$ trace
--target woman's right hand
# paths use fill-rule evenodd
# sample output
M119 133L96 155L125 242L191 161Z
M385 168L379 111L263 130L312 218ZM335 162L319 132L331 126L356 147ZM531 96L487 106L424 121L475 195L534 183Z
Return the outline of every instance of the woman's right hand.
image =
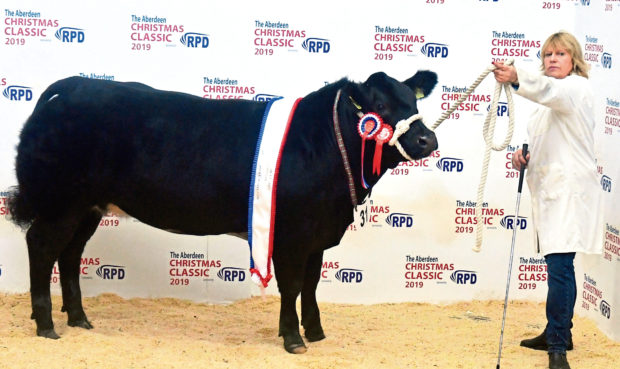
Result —
M530 153L528 152L525 158L522 154L522 149L519 149L513 154L512 159L512 163L513 169L520 171L522 166L526 166L530 158Z

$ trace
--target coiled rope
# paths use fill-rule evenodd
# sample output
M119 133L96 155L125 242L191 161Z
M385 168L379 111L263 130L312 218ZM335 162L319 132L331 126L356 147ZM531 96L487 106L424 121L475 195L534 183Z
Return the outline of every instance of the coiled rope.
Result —
M483 126L483 136L485 143L485 150L475 210L476 220L476 243L472 250L476 252L481 251L483 227L484 223L481 215L484 191L487 179L490 156L491 149L495 151L501 151L505 149L511 141L514 129L514 105L510 88L508 83L504 84L497 82L495 88L493 98ZM502 88L505 92L508 106L509 120L508 130L505 139L501 144L497 145L493 143L495 132L495 125L497 117L497 111L498 103ZM455 105L445 112L442 115L431 128L433 131L457 109L469 96L484 79L490 73L496 69L495 65L491 65L483 71L483 72L467 90L457 101ZM515 59L510 59L505 62L505 65L512 65Z

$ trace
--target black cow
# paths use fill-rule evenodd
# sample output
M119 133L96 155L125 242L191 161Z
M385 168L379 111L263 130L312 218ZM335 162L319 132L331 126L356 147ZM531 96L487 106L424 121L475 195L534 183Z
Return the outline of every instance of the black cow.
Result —
M43 93L21 132L16 159L17 186L8 199L13 221L25 229L29 256L32 314L39 336L57 339L51 315L50 278L54 262L58 260L63 300L62 312L68 312L68 325L92 329L82 306L79 279L80 258L86 243L95 231L109 204L115 204L130 215L149 225L178 233L200 235L247 233L250 175L262 118L267 102L241 100L210 100L182 93L162 91L137 83L122 83L72 77L55 82ZM319 280L324 250L337 245L353 220L354 206L361 203L371 189L361 187L360 172L363 164L366 181L372 187L386 170L405 160L394 146L384 145L381 174L372 175L374 141L367 141L363 161L361 157L362 140L356 129L362 113L375 112L390 126L417 113L417 98L428 95L437 83L436 73L421 71L402 83L381 72L372 74L365 83L355 83L343 78L304 97L299 103L291 123L280 166L273 260L281 302L279 329L286 350L295 353L306 352L306 347L300 333L295 301L301 292L301 323L310 342L324 339L315 292ZM411 159L423 158L437 148L436 136L417 118L398 141ZM334 120L338 120L354 181L355 201L335 133Z

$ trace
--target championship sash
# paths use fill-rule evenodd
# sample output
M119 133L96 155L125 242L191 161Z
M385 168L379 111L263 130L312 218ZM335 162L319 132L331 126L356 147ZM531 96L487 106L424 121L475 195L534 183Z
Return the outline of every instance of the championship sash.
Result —
M265 111L258 139L252 170L252 175L249 200L248 229L248 240L251 254L250 265L251 278L257 284L266 287L272 277L271 270L271 260L272 256L276 205L276 193L280 161L291 121L298 103L302 99L292 100L279 97L269 101Z

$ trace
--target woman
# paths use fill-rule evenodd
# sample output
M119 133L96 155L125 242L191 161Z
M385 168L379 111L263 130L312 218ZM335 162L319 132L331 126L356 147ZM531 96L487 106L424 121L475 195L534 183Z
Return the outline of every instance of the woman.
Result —
M532 199L532 210L535 229L537 251L545 256L548 274L548 291L546 305L547 326L540 336L522 341L521 345L529 348L549 351L549 369L570 369L565 352L573 348L571 332L573 312L576 299L576 286L573 262L576 252L595 254L602 252L602 214L601 209L602 191L598 183L594 150L594 98L588 80L587 65L584 60L581 47L573 35L566 32L559 32L550 36L543 45L541 54L543 75L531 73L496 61L495 79L501 83L510 83L517 94L539 104L528 125L529 151L525 159L519 149L512 157L513 167L519 170L522 165L528 165L527 180Z

